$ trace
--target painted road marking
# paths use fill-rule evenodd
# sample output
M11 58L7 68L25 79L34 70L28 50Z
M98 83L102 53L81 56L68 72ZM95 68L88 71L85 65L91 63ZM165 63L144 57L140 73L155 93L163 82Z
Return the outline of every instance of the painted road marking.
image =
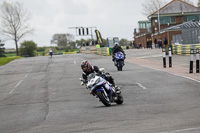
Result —
M24 77L24 78L17 83L14 87L16 87L8 93L10 93L10 94L14 92L15 88L17 88L23 81L24 79L28 77L29 73L33 70L29 70L31 71L26 71L28 72Z
M23 80L21 80L16 84L15 88L19 86Z
M23 77L26 78L27 78L28 74L27 74Z
M191 132L193 130L199 130L200 128L200 127L196 128L193 128L183 129L171 131L165 132L159 132L162 133L174 133L186 131L190 131Z
M192 80L193 81L200 83L200 81L192 78L190 77L180 75L169 72L162 70L161 70L154 68L142 65L140 65L140 66L152 69L158 71L164 72L177 76L181 77Z
M163 55L158 54L160 55L155 55L143 56L139 58L144 58L157 57L161 57Z
M142 85L143 84L137 83L136 83L138 86L145 90L148 89Z
M76 64L76 61L74 59L74 64Z

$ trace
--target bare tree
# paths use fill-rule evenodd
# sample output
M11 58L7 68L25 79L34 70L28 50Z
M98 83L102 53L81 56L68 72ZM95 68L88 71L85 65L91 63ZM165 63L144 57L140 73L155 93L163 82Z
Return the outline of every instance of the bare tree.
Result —
M142 3L143 9L143 13L142 11L143 15L148 16L160 9L160 8L166 4L167 4L166 1L162 0L145 0L145 3Z
M69 46L69 43L72 42L73 38L74 40L74 36L71 34L54 34L51 41L52 44L55 44L60 47L64 47L62 48Z
M22 4L21 4L17 2L9 3L5 1L4 1L2 5L1 6L1 25L0 30L1 34L2 34L9 40L13 40L15 43L16 47L16 51L17 57L19 54L18 47L18 43L20 39L29 33L32 33L33 31L33 30L28 23L28 22L30 19L30 14L28 14L26 10L23 8Z
M145 0L145 3L142 3L143 9L143 13L142 11L143 15L148 16L157 11L165 5L168 3L164 0ZM185 2L193 5L193 2L190 0L181 0Z

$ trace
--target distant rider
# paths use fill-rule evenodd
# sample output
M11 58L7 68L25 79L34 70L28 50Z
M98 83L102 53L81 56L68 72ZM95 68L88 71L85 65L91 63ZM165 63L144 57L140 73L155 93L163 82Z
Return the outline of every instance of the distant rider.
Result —
M124 55L124 60L126 57L126 55L124 51L119 44L120 43L115 42L114 47L112 49L112 55L113 59L112 59L114 62L114 56L115 58L114 54L118 52L122 52Z
M104 75L102 75L101 71L99 70L98 66L91 66L89 62L85 60L81 62L81 67L83 71L82 76L86 83L87 81L87 76L90 74L95 72L96 73L102 76L106 76L105 77L105 79L115 87L117 87L115 85L114 78L108 73L107 73Z
M50 47L49 52L49 54L52 58L53 52L51 48Z

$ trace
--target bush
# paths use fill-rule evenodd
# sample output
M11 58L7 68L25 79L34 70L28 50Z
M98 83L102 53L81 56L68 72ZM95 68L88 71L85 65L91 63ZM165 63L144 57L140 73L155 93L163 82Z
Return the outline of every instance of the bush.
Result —
M32 41L23 41L25 42L21 43L19 51L21 56L25 56L28 57L26 56L32 57L36 55L37 45L38 44L36 44Z

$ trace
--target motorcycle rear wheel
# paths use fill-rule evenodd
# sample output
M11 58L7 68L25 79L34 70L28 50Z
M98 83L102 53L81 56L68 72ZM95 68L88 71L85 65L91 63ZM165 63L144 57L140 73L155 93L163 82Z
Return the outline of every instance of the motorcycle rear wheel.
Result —
M122 104L124 100L123 101L123 97L120 93L117 98L118 98L117 101L114 101L118 104Z
M99 91L96 93L99 98L104 105L107 106L111 106L111 102L108 97L105 96L104 92L100 91Z

